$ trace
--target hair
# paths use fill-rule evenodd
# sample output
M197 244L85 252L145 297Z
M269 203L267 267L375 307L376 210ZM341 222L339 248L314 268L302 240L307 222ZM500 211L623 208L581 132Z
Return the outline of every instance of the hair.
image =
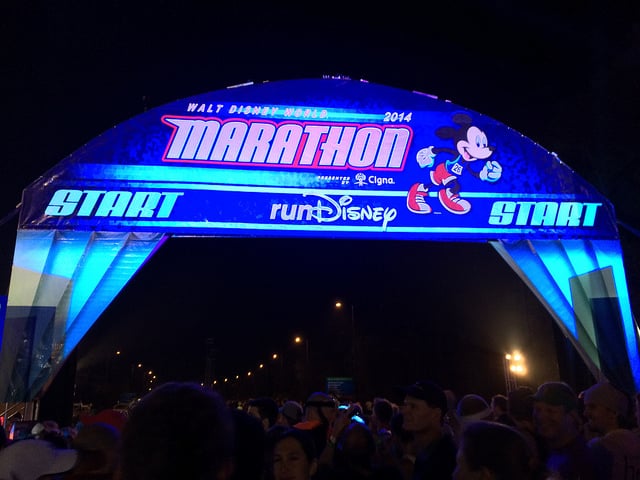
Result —
M363 424L352 422L342 431L338 439L336 447L336 455L334 460L334 464L339 467L357 466L362 467L370 467L374 455L376 451L375 439L369 427Z
M234 409L231 412L235 427L235 440L234 457L235 465L231 480L261 480L265 462L266 433L260 420L243 410Z
M235 444L235 430L230 410L218 393L194 383L169 382L160 386L145 396L133 409L123 429L121 440L120 471L122 480L174 480L178 478L188 478L192 480L202 480L214 478L231 463Z
M525 437L514 428L500 423L480 420L469 424L463 429L460 447L469 468L474 472L484 467L493 473L495 480L510 480L514 479L525 480L534 478L534 455Z
M374 402L373 407L373 411L376 417L382 422L389 425L394 414L393 407L392 403L388 400L383 398L377 398Z

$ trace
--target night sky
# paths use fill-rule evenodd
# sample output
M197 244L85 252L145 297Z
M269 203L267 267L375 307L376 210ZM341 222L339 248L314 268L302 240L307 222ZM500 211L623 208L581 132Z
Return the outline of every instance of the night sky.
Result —
M640 8L632 2L536 2L474 1L440 2L417 10L413 2L265 2L137 1L71 2L15 2L0 14L3 102L2 194L0 198L1 290L7 293L17 218L7 218L19 202L22 189L51 167L102 132L150 108L182 98L242 83L340 75L438 96L502 122L553 152L613 202L619 219L629 272L633 310L638 312L638 254L640 162L636 141L639 122L640 42ZM203 376L205 338L214 338L217 349L216 370L223 374L245 371L273 350L285 348L294 332L312 332L320 339L340 323L332 306L338 297L355 304L362 328L388 340L377 348L395 351L408 331L441 340L452 358L471 344L497 353L513 340L537 352L551 337L535 343L532 328L549 333L550 318L519 279L488 245L257 239L172 239L141 270L78 346L79 366L89 365L118 348L151 365L163 365L168 376ZM416 344L413 358L422 359L428 349ZM463 364L446 373L467 378ZM406 375L428 374L423 367L415 366ZM540 375L553 371L554 365L546 365ZM442 325L421 331L421 324ZM510 319L514 310L521 321Z

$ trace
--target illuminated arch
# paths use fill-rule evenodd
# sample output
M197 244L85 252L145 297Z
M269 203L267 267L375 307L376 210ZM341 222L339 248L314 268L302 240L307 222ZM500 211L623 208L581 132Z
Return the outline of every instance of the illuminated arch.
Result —
M117 125L74 152L24 190L0 354L0 396L6 401L28 401L37 397L84 335L139 268L170 236L261 236L489 242L537 295L597 378L607 377L633 390L640 389L637 330L630 306L614 210L611 203L553 154L512 129L488 117L429 95L358 81L330 78L251 84L198 95L156 108Z

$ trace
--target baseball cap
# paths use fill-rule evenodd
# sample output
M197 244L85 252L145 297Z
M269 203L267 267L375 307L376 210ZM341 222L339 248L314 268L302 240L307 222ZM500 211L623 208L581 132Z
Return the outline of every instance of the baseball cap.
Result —
M105 423L114 427L119 431L122 431L127 420L127 415L120 411L112 409L105 409L94 415L80 415L80 422L84 425L89 425L97 423Z
M543 402L555 406L563 406L567 411L578 410L578 399L576 394L570 386L564 382L556 381L550 381L544 383L539 386L536 392L532 397L535 402Z
M287 400L279 409L280 413L285 417L291 422L296 423L300 421L302 417L303 413L303 408L301 404L297 402L292 400Z
M515 389L510 391L507 395L508 399L508 413L517 420L527 419L531 417L533 404L533 396L535 392L530 386L520 386Z
M437 384L431 381L418 381L412 385L401 387L396 387L396 390L406 396L408 396L423 400L430 406L434 408L440 408L443 415L448 411L448 404L446 395L443 389Z
M326 393L322 392L313 392L307 399L305 402L305 406L328 407L337 408L338 404L334 397Z
M52 475L67 472L76 464L78 457L77 451L73 449L63 449L57 448L49 441L37 439L24 439L11 444L0 451L0 478L4 479L25 480L32 480L47 475Z
M456 412L461 422L465 423L477 420L487 420L491 418L492 414L491 408L487 402L482 396L475 394L467 394L461 398L457 405Z
M81 427L72 442L72 446L76 449L82 451L100 451L115 450L119 443L121 433L114 426L104 423L99 422L90 425L86 425Z
M603 406L619 415L627 415L628 411L628 400L625 394L616 388L608 382L599 382L584 391L584 403L586 404L591 403Z

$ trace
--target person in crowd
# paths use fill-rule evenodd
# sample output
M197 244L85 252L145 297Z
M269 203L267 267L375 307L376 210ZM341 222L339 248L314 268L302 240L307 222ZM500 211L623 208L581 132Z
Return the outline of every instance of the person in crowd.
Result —
M447 400L448 409L445 414L444 421L444 431L450 435L457 441L457 436L456 432L460 431L460 424L459 420L457 416L456 410L458 402L458 397L456 393L451 389L444 389Z
M462 431L456 459L456 467L453 474L453 480L532 480L543 479L545 472L540 470L536 465L527 441L514 427L493 421L478 420L467 425Z
M293 400L286 400L283 404L279 409L276 424L284 425L291 427L298 423L302 421L303 413L304 413L303 408L301 404Z
M490 408L491 406L492 415L491 420L508 425L514 426L514 422L512 418L508 415L508 396L501 394L496 394L491 397Z
M376 447L376 455L375 464L384 464L388 463L388 457L392 456L392 437L391 422L394 414L397 409L392 402L385 398L375 397L372 403L372 411L368 421L368 425L373 435Z
M541 453L541 461L546 466L553 478L589 480L595 479L594 463L587 446L583 431L583 426L578 410L578 398L575 392L567 383L559 381L549 381L540 385L533 397L533 419L537 435L539 435L543 449Z
M541 462L540 446L541 440L536 433L533 421L533 397L536 391L529 386L521 385L512 390L507 394L508 402L508 414L514 424L513 426L526 438L535 457L536 464Z
M412 438L403 448L403 456L401 462L401 467L406 479L419 480L428 480L450 479L456 464L456 453L457 449L454 439L444 431L443 427L445 414L448 408L446 396L443 389L436 383L429 381L420 381L401 389L404 395L404 401L401 407L403 418L403 428L412 434Z
M326 393L322 392L314 392L306 399L304 407L304 413L302 421L294 425L294 428L309 431L313 436L316 448L316 452L319 456L323 451L329 438L332 434L333 423L337 416L338 412L338 403L333 397ZM333 439L335 443L335 436Z
M72 441L71 446L78 451L78 461L71 471L65 476L65 480L110 480L114 479L118 459L120 443L120 431L113 426L105 423L98 422L90 425L82 426Z
M396 461L392 462L380 461L378 455L375 437L367 422L356 419L360 411L359 405L351 404L346 410L340 410L334 421L331 435L324 450L320 456L317 480L354 480L370 478L375 474L378 479L389 478L394 479L402 475Z
M385 398L378 397L374 399L372 406L372 412L369 418L369 426L374 434L377 438L383 437L385 438L391 435L391 420L394 414L394 407L391 401Z
M265 432L274 425L276 424L279 412L277 403L273 398L264 396L248 400L248 404L247 412L260 420Z
M367 478L373 473L374 467L373 461L376 450L375 441L372 433L368 426L359 422L351 421L339 434L335 444L325 449L334 452L329 463L325 460L329 457L324 455L320 457L320 466L319 479L336 480L359 480Z
M101 423L110 425L117 429L121 433L128 418L129 414L121 410L109 409L104 409L95 414L86 414L80 415L78 425L79 429L83 426L90 425L97 423Z
M393 466L397 465L404 455L405 446L410 445L413 439L413 434L405 429L403 425L404 419L402 412L398 409L394 414L391 420L390 427L391 433L392 433L388 455L379 455L379 463L385 463Z
M634 409L635 425L633 429L634 433L640 434L640 392L636 392L634 396Z
M119 471L119 480L150 480L205 479L226 480L230 478L234 467L233 458L235 443L235 432L232 414L221 396L216 392L195 383L185 382L168 382L151 391L134 407L122 431Z
M55 443L43 439L29 438L13 442L0 451L0 480L36 480L48 475L60 475L70 471L76 464L78 460L78 453L75 449L58 447Z
M315 442L309 431L286 427L283 430L279 429L277 434L270 438L268 449L270 459L269 464L269 474L265 476L267 479L280 480L310 480L315 476L318 466L317 453L315 449Z
M264 423L257 417L244 410L232 409L231 413L234 423L235 430L234 459L234 469L230 480L261 480L264 472L265 464L265 459L266 441L267 435L264 429Z
M635 479L640 478L640 438L629 429L630 425L628 418L630 412L628 396L610 383L605 381L594 384L588 389L584 391L584 415L591 431L596 436L588 442L588 446L595 460L598 479L609 480Z
M456 413L461 425L462 429L469 423L480 420L493 420L493 414L492 409L486 400L480 395L471 393L463 396L457 404Z
M31 438L46 440L52 443L59 448L65 448L69 447L69 441L63 434L58 423L53 420L46 420L36 423L31 430Z
M0 450L1 450L8 445L8 438L6 432L6 430L3 425L0 425Z

